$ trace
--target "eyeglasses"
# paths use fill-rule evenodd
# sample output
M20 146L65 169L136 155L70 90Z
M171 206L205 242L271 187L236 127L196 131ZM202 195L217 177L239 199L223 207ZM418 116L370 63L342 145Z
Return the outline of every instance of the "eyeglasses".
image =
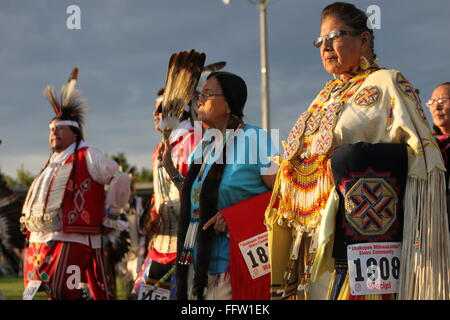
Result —
M450 98L448 97L441 97L443 98L435 99L431 99L426 102L426 104L428 107L432 107L434 104L438 104L441 105L449 101L450 101Z
M196 97L198 101L205 101L210 98L216 96L224 96L224 94L215 94L204 92L200 92L202 93L197 93Z
M361 31L357 31L353 30L349 31L345 30L335 30L324 36L320 36L314 40L313 44L315 48L320 48L325 41L330 41L332 42L337 39L345 35L351 35L355 36L360 34L363 32Z

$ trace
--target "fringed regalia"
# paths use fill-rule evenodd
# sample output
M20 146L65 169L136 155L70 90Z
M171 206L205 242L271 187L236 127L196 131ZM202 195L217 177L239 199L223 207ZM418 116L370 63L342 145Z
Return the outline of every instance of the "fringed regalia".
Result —
M328 82L305 113L300 116L288 137L283 156L277 159L280 166L270 204L266 211L266 221L269 232L269 247L272 269L271 293L273 299L286 299L297 294L298 298L310 298L308 294L325 271L332 271L341 262L333 259L332 252L335 228L341 228L336 223L336 213L339 207L339 197L335 191L329 174L332 154L337 147L360 142L406 144L408 153L407 176L403 206L404 210L399 299L449 299L449 237L446 229L447 223L445 196L444 167L440 153L427 122L419 99L410 83L398 71L382 69L375 65L356 75L343 75L339 78ZM326 298L324 294L313 298ZM385 157L389 159L390 155L386 152Z

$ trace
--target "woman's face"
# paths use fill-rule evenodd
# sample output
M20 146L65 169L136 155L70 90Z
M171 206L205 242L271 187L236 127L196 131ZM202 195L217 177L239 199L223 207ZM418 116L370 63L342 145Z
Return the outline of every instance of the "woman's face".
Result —
M320 48L321 57L324 69L331 74L342 74L346 72L356 72L359 67L361 57L365 49L367 49L367 39L368 31L359 35L344 35L332 41L327 40L323 42ZM349 31L354 30L343 22L333 16L327 16L323 21L321 25L320 36L327 36L330 32L340 30Z
M450 86L446 85L443 85L436 88L433 92L430 100L435 102L430 106L430 111L433 119L433 123L440 128L447 128L450 123ZM440 98L442 101L437 102Z
M223 92L219 82L215 77L210 77L205 83L202 89L202 93L198 96L198 120L205 122L209 126L221 123L226 120L231 111L225 98L223 95Z

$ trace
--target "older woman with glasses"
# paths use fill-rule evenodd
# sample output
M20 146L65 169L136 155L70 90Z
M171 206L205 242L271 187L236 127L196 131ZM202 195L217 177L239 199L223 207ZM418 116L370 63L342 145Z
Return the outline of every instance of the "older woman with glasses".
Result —
M426 104L429 108L433 119L433 133L436 138L444 160L445 167L447 168L446 177L447 205L447 211L450 218L450 195L449 182L450 160L450 82L446 82L439 85L434 89L431 97Z
M429 108L433 119L434 128L437 134L441 135L450 136L450 82L446 82L439 85L434 89L431 97L426 104Z
M208 77L198 98L198 117L206 128L203 138L191 156L189 170L185 179L174 178L182 184L181 209L178 238L177 291L178 299L201 299L216 300L239 299L269 299L269 276L264 277L268 280L253 280L239 250L230 243L242 235L244 240L258 235L258 231L264 232L264 209L268 201L256 196L268 193L274 182L276 170L271 170L269 157L275 154L275 149L267 132L260 128L243 123L243 111L247 96L247 88L243 79L235 74L224 72L213 72ZM176 175L171 162L163 160L165 168ZM265 201L258 213L254 206L260 206L259 201ZM166 152L163 157L167 160Z
M373 29L369 28L367 15L352 4L337 2L325 7L321 15L320 35L313 43L319 49L324 69L334 76L318 94L306 112L300 115L287 139L283 156L277 159L280 166L269 207L266 212L266 221L269 231L269 247L272 269L272 299L284 299L295 296L300 299L321 298L326 296L311 295L329 270L332 274L326 299L449 299L449 242L444 191L444 165L418 97L412 86L400 72L379 67L376 63Z
M450 82L446 82L439 85L434 89L431 97L426 104L429 108L433 121L434 134L438 141L438 143L442 152L447 171L447 184L448 182L448 176L450 149Z

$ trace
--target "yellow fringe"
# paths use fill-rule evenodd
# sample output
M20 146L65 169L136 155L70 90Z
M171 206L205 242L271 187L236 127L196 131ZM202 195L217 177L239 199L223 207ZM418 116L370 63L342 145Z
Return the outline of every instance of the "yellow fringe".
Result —
M445 181L444 172L434 168L428 175L426 180L414 177L408 177L406 186L404 204L405 209L400 281L399 299L428 300L450 300L450 291L449 287L450 277L450 246L445 194Z

